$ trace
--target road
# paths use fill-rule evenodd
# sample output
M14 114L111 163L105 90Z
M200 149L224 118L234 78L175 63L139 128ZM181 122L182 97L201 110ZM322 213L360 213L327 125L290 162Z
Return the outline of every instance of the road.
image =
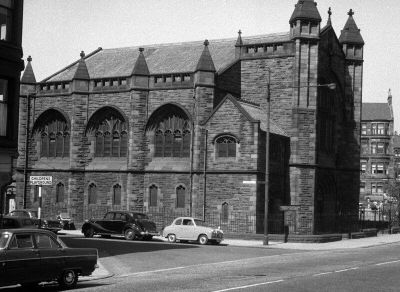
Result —
M113 277L94 281L78 283L77 291L219 291L355 291L399 291L400 279L398 272L400 268L400 243L365 248L324 251L311 251L242 247L184 244L173 244L161 242L131 242L120 239L90 239L69 237L64 239L70 246L93 246L98 248L101 262L107 269L115 274ZM53 287L46 287L40 291L52 291Z

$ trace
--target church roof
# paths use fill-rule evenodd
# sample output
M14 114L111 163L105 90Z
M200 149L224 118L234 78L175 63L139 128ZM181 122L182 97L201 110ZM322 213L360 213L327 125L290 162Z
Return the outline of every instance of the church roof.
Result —
M158 74L175 73L194 72L204 49L204 41L163 44L140 46L144 48L143 52L150 74ZM139 54L139 46L135 47L129 47L109 49L100 49L86 56L85 60L89 76L93 79L107 78L127 76L131 76L134 67ZM223 69L235 60L235 48L236 38L228 39L210 40L208 48L216 70L218 71ZM290 41L289 32L284 33L279 33L246 37L242 37L244 45L249 44ZM42 81L45 82L70 81L73 77L79 62L77 61Z
M354 13L351 9L348 13L349 16L339 38L340 43L345 43L360 44L364 45L364 41L358 28L353 17Z
M31 63L32 59L30 55L27 59L28 62L26 66L23 74L21 78L21 83L28 84L35 84L36 82L36 80Z
M291 23L296 20L299 19L307 19L312 20L321 21L321 17L316 6L318 4L311 0L299 0L297 4L296 3L295 8L289 21L289 23Z
M238 101L238 102L247 113L255 120L261 121L260 122L260 126L263 131L267 131L267 122L268 116L266 112L262 110L259 106L257 106L244 102ZM270 133L288 137L290 136L271 119L270 122Z
M392 114L389 105L386 103L363 103L362 106L362 120L368 121L377 120L385 120L385 121L389 120L393 120Z

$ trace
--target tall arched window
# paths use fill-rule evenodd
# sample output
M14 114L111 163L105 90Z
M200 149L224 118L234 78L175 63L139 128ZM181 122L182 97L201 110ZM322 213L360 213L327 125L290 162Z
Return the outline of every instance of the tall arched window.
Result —
M69 145L70 141L69 128L69 124L64 116L56 110L52 109L46 111L42 113L36 121L34 127L33 132L39 134L40 140L40 157L69 157L69 152L70 148Z
M181 185L176 188L176 197L177 195L176 204L176 208L184 208L185 206L185 195L186 191L184 186Z
M97 204L97 188L95 184L93 183L92 182L89 186L88 191L88 204Z
M62 202L64 202L64 186L61 182L56 185L56 201L57 203Z
M177 106L169 104L160 108L153 113L150 118L147 125L147 130L154 130L154 157L190 157L190 147L191 135L189 118L185 112Z
M90 138L94 143L95 149L94 153L95 157L126 157L128 150L128 133L127 124L123 116L116 110L110 107L104 107L96 112L89 120L87 129L86 131Z
M113 202L112 200L113 205L121 205L121 186L118 184L113 186Z
M225 222L228 221L229 215L229 206L227 202L224 202L222 205L222 209L221 220Z
M158 193L158 187L155 185L151 185L149 189L149 206L152 207L158 206L157 205Z
M218 157L236 157L236 150L237 142L235 138L231 136L222 136L216 139L216 153Z

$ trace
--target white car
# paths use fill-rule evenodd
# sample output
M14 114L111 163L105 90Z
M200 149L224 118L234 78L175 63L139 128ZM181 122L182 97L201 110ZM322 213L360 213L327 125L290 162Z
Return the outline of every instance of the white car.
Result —
M219 244L223 239L223 231L218 228L213 228L206 225L205 222L200 219L189 217L178 217L173 221L171 225L165 227L162 232L162 236L168 239L169 242L176 242L176 240L183 241L196 241L202 245L204 245L210 242L215 244Z

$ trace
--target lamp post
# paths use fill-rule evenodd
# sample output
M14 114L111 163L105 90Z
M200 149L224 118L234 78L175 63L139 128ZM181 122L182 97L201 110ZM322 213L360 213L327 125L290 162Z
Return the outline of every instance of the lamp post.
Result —
M266 96L267 102L267 111L266 134L266 154L265 161L266 165L265 174L265 186L264 209L264 234L263 245L269 245L268 226L268 209L269 203L268 205L269 199L269 150L270 138L269 140L270 134L270 121L271 105L270 107L271 99L271 87L270 89L271 81L271 72L272 71L268 70L267 97ZM331 90L336 90L336 83L330 83L328 84L321 84L301 86L289 87L273 88L276 89L298 88L315 87L326 87Z

